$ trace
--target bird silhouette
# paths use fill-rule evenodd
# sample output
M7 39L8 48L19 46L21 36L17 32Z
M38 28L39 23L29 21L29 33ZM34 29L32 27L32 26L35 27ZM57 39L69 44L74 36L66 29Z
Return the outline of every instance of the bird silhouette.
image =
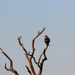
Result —
M45 34L44 42L45 42L47 46L49 46L50 40L50 38L46 35Z

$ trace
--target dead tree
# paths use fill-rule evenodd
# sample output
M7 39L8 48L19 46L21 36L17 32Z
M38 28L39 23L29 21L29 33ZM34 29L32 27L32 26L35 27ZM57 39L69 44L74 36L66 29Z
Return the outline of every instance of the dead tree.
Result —
M29 64L29 68L26 64L25 66L27 70L30 75L42 75L43 67L44 62L47 60L46 54L45 54L47 49L49 45L46 45L46 46L43 50L39 57L38 61L37 62L34 56L35 50L34 43L35 45L35 40L44 32L45 28L44 26L43 29L40 31L38 31L38 34L33 38L32 43L32 52L30 53L31 52L27 52L26 48L24 46L22 42L21 44L21 40L22 36L18 37L18 40L19 44L22 48L25 54L25 56ZM11 58L0 48L0 50L1 50L3 55L10 61L10 68L8 68L7 69L6 64L5 62L4 68L8 71L10 71L16 75L19 75L17 71L13 68L13 62ZM35 64L38 66L39 70L38 74L37 72L36 74L32 61L33 58ZM41 57L44 56L43 58Z
M34 56L35 50L34 43L35 45L35 40L44 32L45 28L44 26L43 29L40 31L38 31L38 34L33 38L32 43L32 52L30 53L31 52L27 52L26 48L24 46L22 42L21 44L21 40L22 36L18 37L18 40L19 44L22 48L25 53L25 56L29 64L29 68L27 65L25 65L27 70L28 71L30 75L42 75L43 67L44 61L48 60L47 59L46 54L45 54L48 47L48 45L46 45L46 48L44 48L42 53L40 55L38 60L37 62ZM36 74L35 70L33 66L32 59L33 59L35 64L38 66L39 70L38 74L37 72ZM41 57L44 56L44 58Z
M10 71L16 75L19 75L17 71L13 68L13 62L11 58L0 48L0 50L1 50L3 55L10 61L10 68L8 68L7 69L6 64L5 62L4 68L8 71Z

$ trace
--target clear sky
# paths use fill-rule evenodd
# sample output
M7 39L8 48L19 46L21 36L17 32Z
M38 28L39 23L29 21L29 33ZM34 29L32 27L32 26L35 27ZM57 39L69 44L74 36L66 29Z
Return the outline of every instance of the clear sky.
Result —
M29 51L31 51L31 43L33 38L34 38L38 31L42 29L42 27L46 27L46 29L42 35L37 39L36 40L35 45L36 51L35 56L37 59L39 55L45 46L45 44L43 41L45 33L46 34L50 37L51 41L51 47L49 47L46 53L48 58L48 59L44 64L43 75L75 75L75 0L0 0L0 46L12 59L14 63L14 67L18 72L21 75L28 75L28 73L25 68L26 63L28 65L27 61L24 55L24 53L22 49L19 45L17 40L18 36L22 35L22 41L24 44L25 48ZM7 67L9 67L9 62L2 54L0 50L0 75L14 75L13 73L9 72L7 72L4 68L4 63L7 63ZM36 71L38 71L37 67L35 67Z

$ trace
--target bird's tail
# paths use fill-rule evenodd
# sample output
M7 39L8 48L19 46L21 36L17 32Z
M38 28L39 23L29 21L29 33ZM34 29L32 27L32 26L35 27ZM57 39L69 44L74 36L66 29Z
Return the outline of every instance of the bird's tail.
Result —
M51 45L50 44L46 44L46 45L51 47Z
M51 47L51 45L49 44L47 45Z

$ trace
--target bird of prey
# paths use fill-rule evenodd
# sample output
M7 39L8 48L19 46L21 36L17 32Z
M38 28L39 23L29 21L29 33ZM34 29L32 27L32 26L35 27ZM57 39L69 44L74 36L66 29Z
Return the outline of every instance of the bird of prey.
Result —
M44 42L45 42L47 46L49 46L50 40L50 38L46 35L45 34Z

